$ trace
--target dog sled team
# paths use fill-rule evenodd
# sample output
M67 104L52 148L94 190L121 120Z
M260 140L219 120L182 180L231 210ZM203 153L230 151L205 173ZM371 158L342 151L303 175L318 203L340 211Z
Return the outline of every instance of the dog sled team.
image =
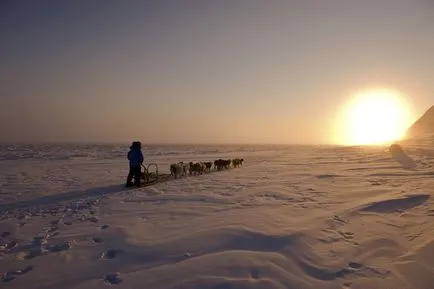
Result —
M181 162L175 163L170 165L170 174L176 178L185 176L190 175L197 175L211 172L213 170L218 171L230 168L231 163L233 167L237 167L241 166L244 160L243 159L236 158L231 160L231 159L226 160L220 159L216 160L213 162L210 161L206 162L199 162L195 163L191 162L187 163Z
M217 171L230 168L231 163L233 167L237 167L241 166L244 160L239 158L225 160L221 159L216 160L213 162L210 161L206 162L199 162L195 163L191 162L187 163L179 162L175 164L170 164L170 171L171 175L177 178L181 176L194 175L199 175L211 172L213 169ZM127 158L129 162L129 171L126 182L126 187L130 187L134 186L139 187L141 186L140 180L143 179L144 174L141 170L144 160L143 154L141 150L141 142L135 140L130 147L130 149L127 154Z

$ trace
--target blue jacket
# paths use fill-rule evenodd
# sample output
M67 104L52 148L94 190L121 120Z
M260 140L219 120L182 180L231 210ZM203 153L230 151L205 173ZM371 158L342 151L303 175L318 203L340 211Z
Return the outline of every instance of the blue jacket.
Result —
M129 152L128 151L127 157L129 161L130 166L140 166L143 162L144 160L143 155L140 148L136 147L132 147Z

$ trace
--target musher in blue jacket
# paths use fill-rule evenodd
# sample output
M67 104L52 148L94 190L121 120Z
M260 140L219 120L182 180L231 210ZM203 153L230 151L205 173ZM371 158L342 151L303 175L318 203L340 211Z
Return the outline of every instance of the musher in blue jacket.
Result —
M127 157L129 161L129 173L127 178L126 185L127 187L131 187L133 185L132 180L134 176L134 185L138 187L140 186L141 172L141 166L144 160L143 155L141 149L141 142L137 141L134 141L130 147L130 151L128 152Z

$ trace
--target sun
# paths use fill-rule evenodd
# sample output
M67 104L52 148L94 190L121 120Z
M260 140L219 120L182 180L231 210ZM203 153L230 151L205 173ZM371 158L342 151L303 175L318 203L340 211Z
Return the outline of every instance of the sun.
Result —
M410 126L412 119L408 104L406 102L406 97L398 91L390 89L371 89L358 92L342 107L342 111L337 119L335 140L338 144L351 145L368 145L385 144L404 138L406 129Z

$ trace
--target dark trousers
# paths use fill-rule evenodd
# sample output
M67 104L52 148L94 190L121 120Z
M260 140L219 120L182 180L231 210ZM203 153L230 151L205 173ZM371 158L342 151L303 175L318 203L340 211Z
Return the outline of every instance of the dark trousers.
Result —
M132 180L134 177L134 184L135 186L139 186L140 185L141 173L141 166L130 166L129 173L128 173L126 185L128 186L132 186Z

